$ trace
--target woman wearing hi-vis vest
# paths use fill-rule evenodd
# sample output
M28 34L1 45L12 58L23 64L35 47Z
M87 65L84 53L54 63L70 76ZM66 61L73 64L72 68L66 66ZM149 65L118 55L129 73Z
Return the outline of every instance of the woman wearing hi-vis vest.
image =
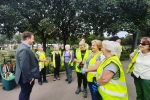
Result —
M136 91L137 95L136 100L150 100L150 93L149 95L150 91L150 38L148 37L143 37L140 42L138 49L136 58L134 58L134 55L136 54L132 53L131 55L132 57L131 56L131 60L132 58L136 60L135 61L135 62L133 71L131 75L134 79L134 83L136 88Z
M59 69L60 69L61 61L61 51L59 51L59 46L57 45L55 46L54 47L54 51L52 53L52 58L51 56L52 60L52 65L54 68L54 77L53 81L55 81L57 80L55 79L60 80Z
M39 60L39 65L40 69L39 67L40 71L40 76L38 80L39 85L42 85L43 82L46 83L48 82L46 79L46 66L43 64L48 61L46 58L45 52L43 50L43 46L41 45L38 46L38 52L37 50L36 54ZM42 80L42 74L43 76L43 81Z
M65 51L63 53L62 59L62 63L65 63L63 64L65 67L66 73L66 77L67 77L65 81L69 81L68 82L69 85L72 81L72 69L74 57L74 54L72 50L70 50L70 45L66 44L68 45L65 45Z
M94 84L92 86L93 90L97 91L101 94L102 98L102 100L128 100L128 94L127 89L125 76L122 67L122 65L118 57L118 54L120 54L120 44L116 42L112 41L106 41L106 40L102 42L102 49L101 49L105 57L106 57L101 63L97 70L96 77L94 80Z
M93 91L92 87L93 83L93 78L96 74L96 71L101 62L101 60L105 57L102 57L101 46L102 44L100 40L94 40L90 43L92 43L91 49L92 47L92 52L88 59L87 58L85 68L82 69L82 74L85 74L87 71L87 78L88 84L91 94L92 100L102 100L101 95L97 92L99 91Z
M78 85L77 89L75 93L78 94L81 92L81 86L83 80L83 89L84 87L83 93L84 91L83 97L86 98L87 96L87 81L86 76L81 73L81 69L83 68L85 62L90 55L91 53L91 51L86 48L85 42L81 41L79 43L79 48L76 49L75 57L74 58L74 62L76 62L75 70L76 70L77 75L77 79Z

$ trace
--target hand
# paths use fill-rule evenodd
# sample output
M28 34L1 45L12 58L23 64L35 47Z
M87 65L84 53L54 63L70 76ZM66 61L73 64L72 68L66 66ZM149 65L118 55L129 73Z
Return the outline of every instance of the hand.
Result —
M46 62L49 60L45 59L42 61Z
M83 66L85 63L85 61L82 61Z
M98 87L101 85L97 83L96 77L93 77L93 84Z
M30 86L34 80L34 78L33 77L31 81L30 82Z
M97 92L98 91L98 87L94 84L92 84L92 88L93 92Z
M85 74L86 73L86 69L83 68L82 70L82 74Z
M101 86L96 82L98 81L94 80L93 83L96 87L97 87Z

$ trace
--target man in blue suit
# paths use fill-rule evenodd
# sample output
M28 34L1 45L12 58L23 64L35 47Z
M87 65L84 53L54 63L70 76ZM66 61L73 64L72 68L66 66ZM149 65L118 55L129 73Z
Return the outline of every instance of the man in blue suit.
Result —
M34 41L34 36L32 32L23 32L22 35L22 40L23 40L21 44L20 43L16 51L16 67L15 80L17 84L20 84L21 90L19 96L19 100L29 100L30 98L30 94L32 90L34 84L34 80L39 78L39 69L38 60L30 48L31 44L32 45Z

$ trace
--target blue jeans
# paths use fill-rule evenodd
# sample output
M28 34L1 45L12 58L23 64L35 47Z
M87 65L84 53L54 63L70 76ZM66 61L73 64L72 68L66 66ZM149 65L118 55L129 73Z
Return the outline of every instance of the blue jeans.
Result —
M93 83L92 82L88 82L88 84L91 94L92 100L102 100L102 98L97 89L96 93L94 90L93 92L92 85Z
M68 65L69 64L65 62L65 64L66 76L68 80L68 82L71 82L72 80L72 67Z

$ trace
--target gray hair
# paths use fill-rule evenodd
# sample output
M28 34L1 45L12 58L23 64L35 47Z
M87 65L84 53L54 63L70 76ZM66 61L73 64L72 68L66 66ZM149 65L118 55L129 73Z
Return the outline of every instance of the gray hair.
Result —
M59 50L59 46L58 45L54 45L54 49L55 51L57 47Z
M44 46L42 46L42 45L38 45L38 49Z
M65 46L66 49L68 47L70 50L70 46L71 45L67 44Z
M80 40L79 45L85 45L85 42L81 41Z
M111 54L114 55L118 56L120 53L120 44L117 42L105 40L103 42L102 40L102 45L104 45L105 49L109 51L110 51Z

